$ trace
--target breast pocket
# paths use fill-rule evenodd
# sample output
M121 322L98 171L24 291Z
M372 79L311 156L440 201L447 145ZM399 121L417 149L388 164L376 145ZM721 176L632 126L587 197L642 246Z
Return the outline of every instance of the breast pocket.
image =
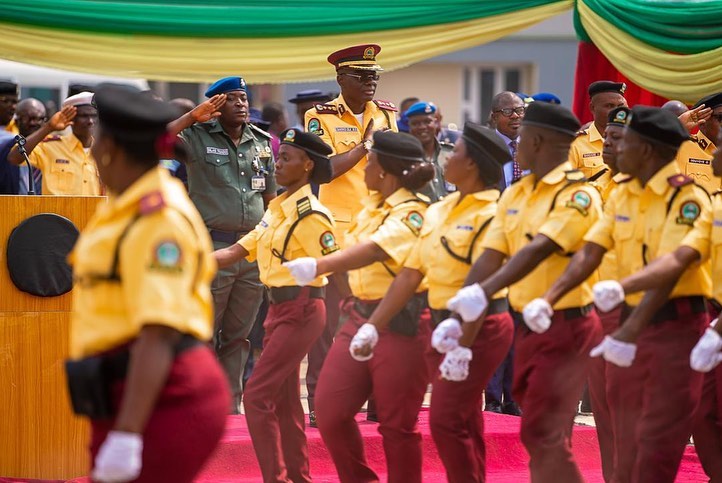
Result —
M234 179L234 166L228 156L224 156L211 154L207 154L204 159L206 168L205 170L208 174L208 179L214 184L220 186L224 186L232 183Z
M73 189L74 183L74 174L71 169L69 164L56 162L56 163L51 164L49 176L46 175L44 181L47 185L50 191L55 193L58 192L68 193Z

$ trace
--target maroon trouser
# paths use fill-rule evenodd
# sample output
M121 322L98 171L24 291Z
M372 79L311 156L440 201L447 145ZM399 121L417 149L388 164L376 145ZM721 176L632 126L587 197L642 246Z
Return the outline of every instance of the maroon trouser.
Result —
M630 482L669 483L674 481L692 426L693 416L700 399L703 375L691 369L689 360L690 352L703 332L708 320L707 312L694 313L687 298L672 300L666 305L677 313L674 320L655 320L642 332L637 341L637 350L634 362L630 368L621 368L610 364L608 372L608 395L615 441L615 467L612 481L622 483ZM659 313L671 313L668 308Z
M592 403L593 412L600 451L603 475L605 482L611 481L614 467L614 438L609 406L607 396L607 373L610 364L602 356L590 359L588 376L589 386L589 391ZM619 328L622 309L622 305L609 312L597 312L601 323L603 335L608 335Z
M230 393L225 374L218 363L212 350L206 344L188 349L175 358L165 384L156 402L143 434L142 472L135 482L155 483L160 482L189 483L193 481L215 449L224 431ZM91 454L93 462L108 433L115 426L115 419L105 420L92 420ZM122 400L126 382L122 381L113 385L113 398L116 410Z
M513 396L522 408L521 439L530 456L531 481L535 483L562 483L583 481L571 450L571 432L579 401L587 374L590 350L601 340L601 324L595 312L589 308L575 308L555 311L550 328L542 334L533 333L524 323L518 326L515 343L514 378Z
M692 433L696 451L705 472L710 479L710 483L722 483L722 365L718 365L715 369L703 375L704 379L701 400L694 418ZM718 317L719 313L714 309L710 309L710 319Z
M361 435L354 417L372 393L376 401L380 432L382 436L388 471L388 482L421 483L422 439L417 426L417 418L429 380L424 356L430 337L428 308L420 316L418 334L412 337L385 330L381 332L372 358L364 362L354 361L349 352L350 342L360 326L367 321L355 309L351 309L328 354L320 375L316 396L316 413L319 430L335 464L341 482L378 482L379 478L367 461Z
M512 344L514 332L513 320L508 312L498 314L487 316L471 348L473 355L469 365L469 374L465 381L456 382L440 379L438 369L434 372L430 414L431 433L446 471L448 481L452 483L485 482L485 447L483 435L483 418L481 407L483 392L497 367L504 359ZM431 349L436 354L437 368L444 356Z
M264 482L310 482L309 465L303 408L301 404L299 374L301 361L323 330L325 322L325 305L323 299L309 298L309 289L304 287L296 299L280 303L271 303L264 323L265 335L263 353L255 366L244 393L244 405L249 431L261 470Z

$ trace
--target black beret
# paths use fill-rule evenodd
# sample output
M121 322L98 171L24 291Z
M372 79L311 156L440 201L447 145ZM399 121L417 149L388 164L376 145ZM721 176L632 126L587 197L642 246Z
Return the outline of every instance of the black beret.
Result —
M467 144L473 146L480 151L488 159L501 165L511 160L512 158L508 147L496 132L495 130L467 121L464 125L462 137ZM482 160L474 160L478 162Z
M533 102L527 107L522 121L522 125L532 125L560 132L571 136L575 136L581 125L578 119L570 110L563 106L544 102Z
M283 132L280 137L281 144L286 144L294 146L305 151L310 158L314 161L314 166L310 180L318 184L328 183L331 179L332 175L331 163L328 156L333 152L332 148L327 144L318 136L311 133L307 133L295 128L291 128Z
M590 97L600 93L607 92L614 92L623 95L627 87L625 82L616 82L601 80L603 81L596 81L589 85L588 89L588 93Z
M295 104L306 102L315 101L319 103L324 103L330 101L333 97L329 94L316 89L311 89L298 92L295 97L288 100L288 102Z
M664 109L649 106L637 105L631 109L631 118L628 124L628 128L645 138L664 144L675 147L679 147L683 141L690 139L690 135L674 113Z
M19 91L18 84L13 82L7 81L0 81L0 95L12 95L19 96Z
M698 107L703 104L707 107L713 109L721 105L722 105L722 92L717 93L706 96L698 101L694 104L693 109Z
M139 91L125 86L110 84L103 84L97 87L93 102L97 106L99 122L110 134L123 139L133 141L153 140L166 131L167 124L178 117L178 112L176 108L168 103L150 98Z
M608 116L608 125L617 125L623 127L627 125L629 121L631 110L626 107L622 106L611 110Z
M376 131L373 136L373 145L371 149L375 153L413 162L425 162L423 148L419 140L415 137L407 133L399 133L388 130L386 131Z

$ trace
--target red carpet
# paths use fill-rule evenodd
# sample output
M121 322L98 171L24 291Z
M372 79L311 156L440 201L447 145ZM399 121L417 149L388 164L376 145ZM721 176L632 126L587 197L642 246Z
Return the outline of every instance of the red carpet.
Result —
M486 429L487 455L487 480L491 483L516 483L528 480L527 455L519 439L519 418L491 413L484 413ZM226 433L221 444L199 479L198 483L217 483L260 482L260 473L245 422L245 418L241 416L230 416L227 423ZM594 427L575 426L573 444L575 455L588 483L603 482ZM307 428L312 477L316 483L337 481L333 464L316 429ZM446 482L445 474L429 432L428 423L428 410L420 413L419 424L424 436L424 483ZM367 458L383 479L385 462L381 438L377 430L378 424L364 422L364 415L359 415L360 427L366 443ZM687 448L676 482L688 483L707 481L693 447ZM0 483L32 481L37 483L41 480L25 480L0 478ZM70 480L75 483L88 483L86 477Z

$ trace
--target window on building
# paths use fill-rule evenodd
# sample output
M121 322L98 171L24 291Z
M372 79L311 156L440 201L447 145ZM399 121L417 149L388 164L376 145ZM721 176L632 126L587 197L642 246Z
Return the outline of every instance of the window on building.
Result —
M463 83L462 116L465 121L469 121L485 123L491 110L491 102L494 95L502 91L523 92L530 92L534 90L532 75L533 71L533 66L529 64L519 65L491 65L469 66L464 68Z

